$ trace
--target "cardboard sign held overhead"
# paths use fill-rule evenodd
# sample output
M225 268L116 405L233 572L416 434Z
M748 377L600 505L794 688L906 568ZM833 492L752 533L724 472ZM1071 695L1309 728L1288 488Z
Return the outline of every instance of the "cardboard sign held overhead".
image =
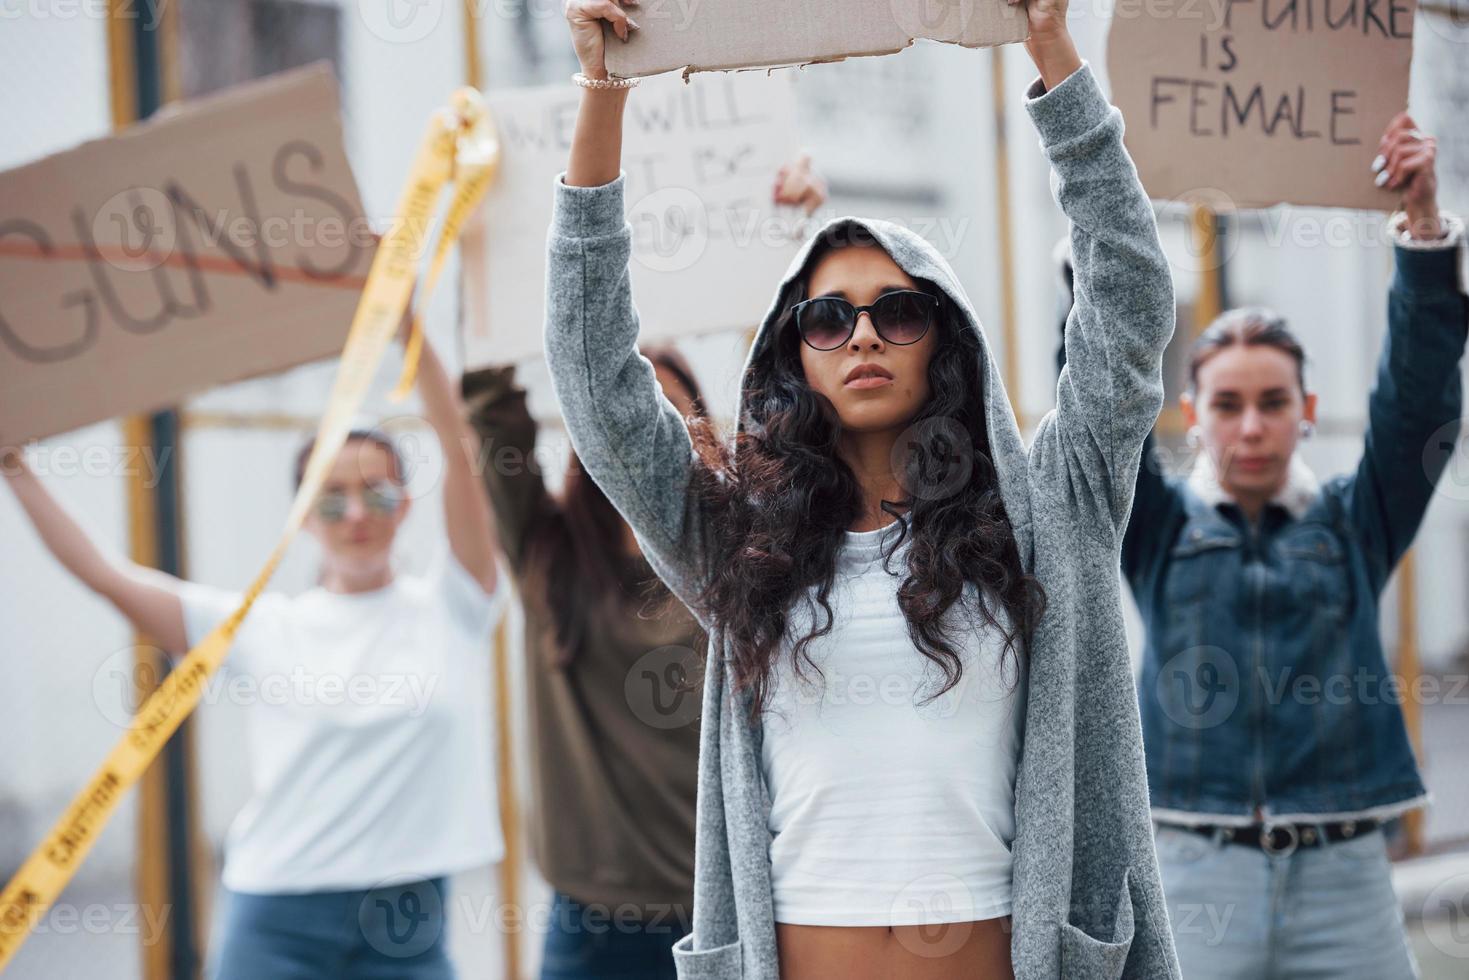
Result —
M333 355L342 347L375 246L343 148L336 82L323 64L256 82L168 111L152 122L0 174L0 409L0 445L13 445L125 414L155 410L219 383L244 379Z
M1003 0L711 0L687 3L645 0L631 9L639 27L625 43L607 31L606 60L608 71L618 77L646 76L681 69L687 72L793 65L837 61L854 56L891 54L909 46L917 38L977 47L1021 41L1027 37L1026 11Z
M1397 196L1375 187L1371 167L1379 137L1392 117L1407 107L1414 13L1413 0L1228 0L1193 7L1185 0L1167 15L1148 16L1149 7L1119 8L1109 31L1108 64L1114 100L1125 116L1127 145L1152 198L1193 200L1223 209L1289 204L1390 210Z
M673 75L643 84L628 102L624 127L625 205L634 236L630 275L644 342L755 326L763 317L775 286L799 245L802 228L801 210L771 203L776 172L797 152L791 77L745 74L701 77L686 85ZM545 246L558 174L566 168L580 94L573 86L557 85L488 95L499 131L504 160L483 206L480 226L464 236L466 366L474 367L519 361L542 354L546 263Z

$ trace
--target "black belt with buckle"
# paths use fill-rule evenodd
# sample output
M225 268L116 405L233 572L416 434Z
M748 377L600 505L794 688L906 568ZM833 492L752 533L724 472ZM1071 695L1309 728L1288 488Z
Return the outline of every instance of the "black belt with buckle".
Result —
M1163 824L1167 826L1213 838L1217 834L1224 842L1258 847L1267 854L1286 855L1301 847L1314 847L1350 839L1375 830L1381 825L1381 821L1373 819L1319 823L1269 823L1244 826Z

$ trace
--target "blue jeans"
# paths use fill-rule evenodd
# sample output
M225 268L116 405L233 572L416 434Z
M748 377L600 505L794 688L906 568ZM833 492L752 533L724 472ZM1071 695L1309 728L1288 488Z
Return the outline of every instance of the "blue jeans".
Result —
M226 909L212 973L214 980L453 980L455 973L447 955L445 911L446 880L442 878L363 890L285 894L253 894L224 891Z
M671 948L682 935L682 926L674 920L666 919L655 925L630 925L596 906L585 906L559 891L554 897L549 927L546 935L540 980L677 980Z
M1414 980L1419 974L1406 939L1399 902L1393 890L1384 834L1379 830L1320 847L1300 848L1288 856L1270 856L1257 847L1230 843L1170 827L1158 827L1155 836L1164 892L1184 980Z

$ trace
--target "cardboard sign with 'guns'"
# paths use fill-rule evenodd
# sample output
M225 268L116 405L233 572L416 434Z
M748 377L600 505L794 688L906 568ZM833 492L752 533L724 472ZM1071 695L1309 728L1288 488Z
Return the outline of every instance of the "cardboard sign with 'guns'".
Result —
M0 412L0 445L16 445L122 415L159 409L213 385L263 375L340 352L378 242L366 220L344 149L336 81L325 64L254 82L168 112L126 131L0 174Z

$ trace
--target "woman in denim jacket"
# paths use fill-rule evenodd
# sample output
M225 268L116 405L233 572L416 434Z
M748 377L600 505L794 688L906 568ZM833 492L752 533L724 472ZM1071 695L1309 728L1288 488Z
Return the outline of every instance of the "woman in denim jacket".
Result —
M1186 479L1169 479L1145 452L1121 563L1147 627L1140 695L1150 794L1169 915L1185 978L1245 980L1313 976L1393 980L1415 976L1390 875L1381 823L1427 801L1399 707L1405 694L1388 668L1380 638L1378 601L1391 572L1409 546L1457 439L1462 400L1459 362L1466 338L1466 301L1457 276L1462 223L1437 211L1433 143L1402 114L1382 136L1377 183L1402 191L1403 212L1390 219L1396 270L1388 301L1388 329L1370 402L1363 454L1355 471L1319 483L1295 451L1314 426L1318 398L1304 387L1302 348L1278 315L1258 308L1226 312L1198 338L1190 355L1188 392L1180 399L1192 446L1202 449Z

